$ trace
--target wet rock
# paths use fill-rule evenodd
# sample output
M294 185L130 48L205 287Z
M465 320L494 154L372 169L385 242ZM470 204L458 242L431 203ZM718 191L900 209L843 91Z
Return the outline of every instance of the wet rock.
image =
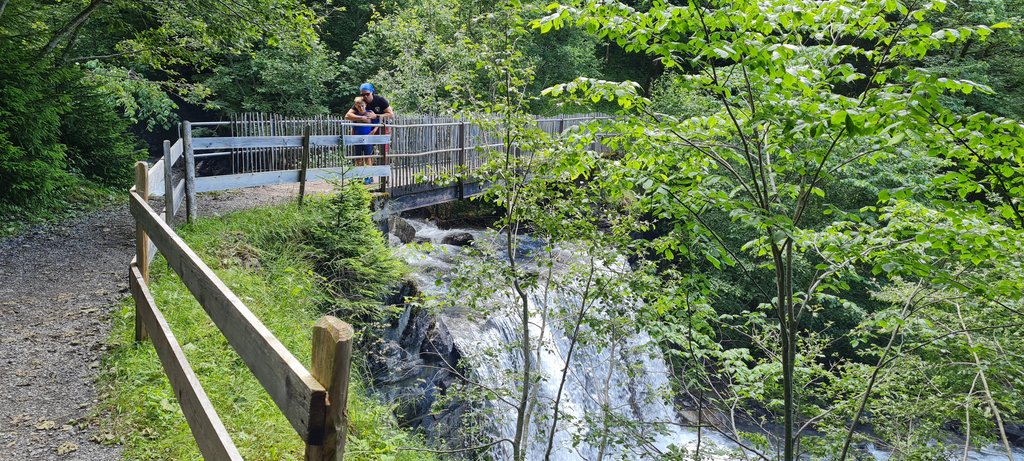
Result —
M367 362L374 389L384 401L395 404L394 413L402 425L420 429L429 441L452 440L459 437L455 430L459 426L461 417L469 408L466 403L448 402L440 413L433 409L434 403L456 384L461 371L457 371L458 363L462 355L444 323L431 313L415 305L405 305L401 314L381 325L367 339L368 344L361 347L367 354ZM410 282L400 287L389 297L392 305L403 305L404 300L417 294L415 286Z
M1015 447L1024 447L1024 425L1018 423L1008 422L1004 426L1008 442Z
M472 233L464 232L454 232L449 234L448 234L443 238L441 243L450 245L459 246L466 246L472 243L473 239Z
M389 220L388 227L390 234L395 235L400 240L402 244L406 244L412 242L415 237L416 231L414 227L401 217L393 216Z

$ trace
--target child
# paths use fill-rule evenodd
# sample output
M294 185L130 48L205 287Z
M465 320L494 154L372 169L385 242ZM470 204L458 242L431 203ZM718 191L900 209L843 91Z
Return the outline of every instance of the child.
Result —
M367 109L365 100L361 96L355 98L353 107L346 114L345 119L353 121L357 123L372 123L377 118L377 114ZM365 166L372 165L372 159L368 157L373 155L373 145L357 145L352 149L355 156L365 158L357 158L353 161L356 166ZM353 126L353 134L358 135L373 135L378 133L379 126ZM373 178L366 178L367 184Z

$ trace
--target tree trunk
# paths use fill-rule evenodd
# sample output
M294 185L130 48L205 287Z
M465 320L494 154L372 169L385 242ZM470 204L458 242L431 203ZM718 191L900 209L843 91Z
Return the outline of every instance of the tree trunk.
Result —
M991 393L984 370L984 366L974 347L973 340L964 320L961 311L959 301L955 302L959 320L972 355L980 377L984 394L995 419L999 431L1002 444L1010 461L1014 461L1014 456L1008 441L1003 422L996 403Z
M780 338L782 357L783 401L784 405L783 422L784 429L783 442L783 460L788 461L795 461L794 414L795 416L794 381L793 374L795 366L795 324L792 306L791 253L791 243L787 240L780 248L776 243L772 243L772 253L775 266L777 294L777 312L780 324Z
M86 8L57 32L40 52L36 59L37 63L43 61L62 41L82 27L92 13L108 0L92 0Z

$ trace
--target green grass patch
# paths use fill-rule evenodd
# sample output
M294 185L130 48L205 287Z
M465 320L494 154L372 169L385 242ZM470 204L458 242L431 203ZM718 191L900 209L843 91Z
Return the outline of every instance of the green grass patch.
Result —
M89 180L80 178L72 178L72 183L47 197L35 200L23 205L15 205L0 199L0 238L14 235L19 233L29 226L68 219L112 204L124 202L124 188L104 186Z
M184 239L286 347L308 368L313 324L327 310L352 323L358 333L374 292L344 294L325 269L380 278L377 288L389 286L399 277L401 266L392 259L379 234L372 228L366 208L346 208L343 203L365 202L365 192L351 192L348 197L309 200L303 210L291 205L240 212L216 219L203 219L177 230ZM301 460L304 448L300 439L263 389L179 279L159 256L152 265L151 288L156 302L245 460ZM106 430L125 447L125 458L135 460L200 459L200 455L151 343L134 343L134 309L129 299L117 313L111 340L114 348L105 360L106 371L101 380L106 410L112 415ZM351 422L347 460L428 460L434 457L399 447L423 447L419 438L399 429L389 408L369 397L357 375L350 389L349 411ZM332 252L352 248L351 240L366 251L378 251L382 254L330 253L314 244L333 243ZM340 219L351 233L333 233ZM356 349L356 371L360 360Z

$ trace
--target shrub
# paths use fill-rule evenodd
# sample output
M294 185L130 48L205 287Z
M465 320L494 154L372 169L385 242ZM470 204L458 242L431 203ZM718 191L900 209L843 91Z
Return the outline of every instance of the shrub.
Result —
M340 191L329 200L319 204L328 208L327 213L316 213L320 218L308 231L306 238L317 266L317 271L324 277L335 301L330 309L347 311L349 315L375 317L380 314L380 302L402 275L402 264L392 257L390 249L377 231L367 210L370 202L370 195L361 184L349 183L340 187Z

